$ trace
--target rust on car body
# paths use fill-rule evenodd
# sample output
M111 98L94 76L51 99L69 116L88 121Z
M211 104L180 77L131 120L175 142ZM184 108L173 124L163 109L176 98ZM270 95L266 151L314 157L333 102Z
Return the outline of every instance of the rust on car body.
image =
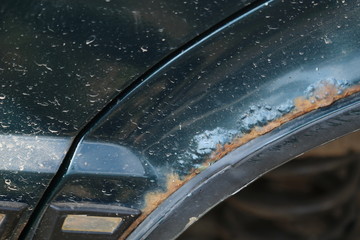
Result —
M262 127L256 127L252 129L249 133L244 135L240 137L235 137L232 142L222 145L224 146L218 145L216 150L210 157L206 162L205 166L217 161L235 149L252 140L271 131L287 122L305 114L320 108L328 106L338 100L349 96L355 93L360 92L360 85L353 86L347 89L341 90L336 86L331 84L325 83L319 88L315 90L313 95L309 97L299 97L294 99L294 103L295 107L290 113L286 114Z
M166 190L164 191L158 190L160 191L151 192L147 193L145 197L145 206L142 210L142 213L132 224L124 233L119 239L120 240L126 239L126 238L144 219L154 210L166 199L173 193L191 179L197 175L195 171L185 177L181 178L180 178L178 174L174 173L171 173L167 175L166 184Z
M186 176L182 177L175 173L171 173L167 174L166 185L166 191L160 191L162 190L147 193L145 197L145 205L140 216L124 233L119 239L123 240L152 212L166 199L186 183L202 171L234 150L254 139L260 136L270 132L276 128L296 118L320 108L328 106L339 100L347 97L353 94L360 92L360 85L356 85L345 88L333 83L330 81L320 81L308 96L302 96L298 97L293 100L294 108L289 112L263 126L256 126L247 133L235 137L229 142L222 145L218 144L216 150L210 154L207 160L202 165L195 168Z

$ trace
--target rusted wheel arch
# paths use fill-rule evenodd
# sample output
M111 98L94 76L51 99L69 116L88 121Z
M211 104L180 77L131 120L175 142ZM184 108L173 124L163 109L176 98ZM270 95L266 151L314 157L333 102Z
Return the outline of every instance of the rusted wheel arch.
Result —
M340 100L329 106L321 108L296 118L280 126L272 131L241 146L231 152L190 180L161 204L147 217L127 239L174 239L209 210L228 197L236 193L267 172L281 165L308 150L347 134L360 129L360 94L358 93Z

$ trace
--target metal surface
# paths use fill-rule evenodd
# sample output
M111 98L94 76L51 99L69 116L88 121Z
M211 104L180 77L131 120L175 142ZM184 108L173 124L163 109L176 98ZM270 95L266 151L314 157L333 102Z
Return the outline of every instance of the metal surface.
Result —
M28 0L3 0L0 6L0 49L0 64L1 84L0 99L2 106L1 133L72 136L95 116L110 101L147 70L172 52L198 35L251 2L226 0L201 2L195 1L182 2L176 1L112 1L98 0L80 1L58 0L54 1L44 0L40 1Z
M148 216L127 239L173 239L218 203L233 195L264 174L308 150L335 138L356 130L360 129L360 122L358 121L360 114L359 95L337 103L330 107L315 111L286 124L279 128L240 147L213 164L189 181L169 197Z
M114 203L127 207L141 209L143 214L123 236L124 238L168 197L182 186L186 189L189 184L183 185L203 172L209 174L211 170L203 170L216 164L218 159L225 159L235 150L267 133L271 133L287 122L293 121L307 129L310 123L295 120L311 111L331 106L323 114L335 113L337 109L331 108L335 102L359 91L360 69L358 38L360 34L358 14L360 10L357 2L320 1L316 3L310 2L270 1L263 4L255 5L237 18L219 27L153 71L151 75L114 105L84 137L75 152L66 175L47 203L71 200L78 202L87 201L100 201L104 203ZM240 182L235 183L226 190L222 190L206 204L193 206L194 213L201 214L220 200L266 171L302 150L298 148L298 152L284 153L283 158L274 160L267 165L261 157L259 167L251 159L251 168L247 165L237 169L241 172L249 171ZM160 208L154 215L152 225L147 221L129 239L136 239L149 235L156 240L161 236L165 239L173 237L181 231L189 221L188 211L174 218L180 222L175 228L167 216L162 220L168 224L160 225L158 217L168 213ZM357 124L352 118L347 128L337 123L330 127L341 130L312 140L308 147L318 144L357 128ZM107 146L118 146L118 160L122 170L115 173L105 159L114 153ZM91 157L88 153L87 144L98 145L102 153ZM131 156L133 165L140 166L136 171L123 165L126 161L125 155ZM101 166L101 174L94 173L94 166ZM168 232L160 233L164 226L171 226ZM319 125L325 115L316 115ZM216 187L225 187L218 183L214 183ZM90 156L85 162L83 155ZM178 200L180 205L188 202ZM353 118L359 117L353 112ZM41 211L46 211L46 206Z
M128 88L141 82L140 76L148 74L147 70L172 54L176 50L230 15L252 2L226 0L201 2L157 1L71 1L63 0L49 1L19 0L11 1L5 0L0 3L0 149L1 172L4 183L1 189L0 200L27 203L28 207L12 238L16 239L60 167L60 174L51 186L56 184L68 162L61 166L73 140L79 138L86 130L86 125L96 121L96 116L101 116L101 110L113 101L119 93L126 92Z

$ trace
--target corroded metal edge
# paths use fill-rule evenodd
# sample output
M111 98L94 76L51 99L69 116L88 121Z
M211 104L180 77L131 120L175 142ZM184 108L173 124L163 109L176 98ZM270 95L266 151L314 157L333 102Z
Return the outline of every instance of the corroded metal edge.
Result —
M254 139L269 132L290 121L296 118L313 111L330 105L339 100L360 92L360 85L355 85L342 90L338 85L326 82L316 88L311 96L301 96L294 99L294 109L290 112L272 121L261 127L256 126L249 132L243 135L236 137L231 141L222 145L217 145L217 148L201 166L193 169L189 174L184 177L180 177L177 173L171 173L167 174L166 185L166 190L150 192L145 195L145 204L142 213L124 233L119 239L120 240L126 239L129 234L152 212L166 199L186 183L202 171L234 150Z

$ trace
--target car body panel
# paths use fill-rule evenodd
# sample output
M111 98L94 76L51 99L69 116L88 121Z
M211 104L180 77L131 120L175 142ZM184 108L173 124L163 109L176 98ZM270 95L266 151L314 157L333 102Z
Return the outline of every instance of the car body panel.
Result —
M71 146L76 146L77 140L102 112L122 92L141 81L141 77L153 66L170 56L173 52L237 11L252 2L227 0L202 2L156 1L70 1L66 0L46 1L21 0L11 1L4 0L0 5L0 105L0 152L1 172L4 179L0 201L20 202L28 205L12 237L6 236L2 237L16 239L41 199L46 197L49 184L53 187L61 177L61 169L66 167L66 155L71 153ZM53 180L59 170L58 177Z
M359 9L358 3L339 2L335 1L301 2L270 1L253 5L248 11L225 23L153 70L149 76L119 99L89 130L80 142L62 182L47 204L62 202L71 199L77 202L97 202L120 205L141 210L142 214L122 237L124 238L168 197L215 162L250 141L275 129L284 124L309 112L329 106L340 99L348 97L358 92L360 76L359 41L360 30L357 26ZM99 154L89 155L89 145L97 145ZM113 149L117 149L115 167L107 162L114 157ZM130 158L134 167L127 167ZM100 185L93 187L96 180Z

